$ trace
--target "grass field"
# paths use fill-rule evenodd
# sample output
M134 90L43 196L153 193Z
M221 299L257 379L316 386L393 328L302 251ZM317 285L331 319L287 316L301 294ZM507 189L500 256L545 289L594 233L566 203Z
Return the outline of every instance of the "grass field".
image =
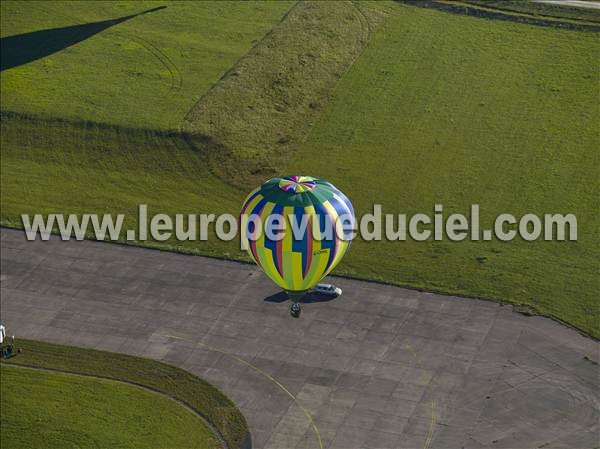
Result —
M280 175L279 171L304 139L328 102L338 81L365 48L371 35L381 24L389 5L373 6L368 3L332 2L301 2L291 9L285 20L272 30L266 38L235 65L219 83L186 115L185 130L195 135L208 136L215 146L209 157L211 171L223 178L236 178L235 185L250 187L265 180Z
M598 124L600 117L597 99L599 41L594 33L566 32L555 29L448 16L437 12L413 8L401 8L397 14L390 16L365 53L339 83L334 98L287 172L303 171L327 177L351 197L359 211L367 212L375 201L388 213L433 212L433 204L444 204L446 216L454 212L468 213L471 203L480 204L482 225L491 228L495 217L501 213L576 213L579 229L579 242L439 242L371 243L355 242L341 269L345 273L436 290L509 300L530 305L600 336L597 269L600 252L595 235L598 229Z
M88 377L81 377L55 372L37 371L2 365L0 369L1 377L0 387L1 395L0 404L2 429L0 443L3 449L17 448L21 449L48 447L72 448L93 447L152 448L156 447L214 449L220 447L209 428L191 411L167 398L131 385Z
M243 193L212 175L205 164L205 152L199 150L181 136L148 131L136 131L114 127L31 120L21 117L3 116L0 125L0 145L2 149L1 204L2 224L22 227L18 213L51 213L66 209L75 213L103 213L114 212L126 214L125 226L137 226L138 204L148 204L148 212L173 214L221 213L235 211L242 200ZM234 243L225 244L211 235L208 241L202 242L178 242L173 238L166 242L147 242L162 247L169 246L176 250L195 251L217 256L241 256Z
M134 225L137 203L147 203L151 213L236 213L249 188L264 176L295 172L328 178L349 195L359 212L368 212L373 203L380 203L386 213L433 213L434 204L443 203L446 216L453 212L468 213L471 202L481 205L481 227L490 227L499 213L576 213L580 240L573 242L375 242L356 242L336 272L442 292L491 298L530 306L600 337L597 270L600 253L595 236L599 228L597 179L600 111L597 101L599 41L598 34L478 19L386 2L360 4L359 10L343 2L321 22L294 9L278 27L234 66L244 73L229 72L209 93L206 86L190 96L207 93L189 116L166 100L147 97L158 110L137 109L130 96L121 108L124 80L115 80L104 101L115 98L115 120L84 113L66 99L65 108L40 111L18 97L28 91L18 85L17 72L66 54L61 53L2 73L2 109L31 114L42 113L137 126L155 120L155 130L182 127L203 137L42 119L2 113L1 223L20 227L20 213L123 212ZM302 68L303 47L294 41L297 19L318 28L302 36L313 53L319 26L341 34L321 52L329 56ZM183 251L245 259L234 243L209 242L146 242L151 245ZM170 8L134 18L111 29L157 18ZM264 80L279 81L283 89L266 98ZM363 34L361 39L335 29L336 22ZM65 60L64 67L74 71L82 60ZM262 11L276 22L287 6L276 13ZM67 50L92 43L100 34ZM76 92L80 87L75 81L67 88ZM248 161L255 158L261 161L260 168ZM124 59L117 64L126 71Z
M2 109L21 112L155 129L178 129L185 114L222 75L278 22L290 7L291 2L225 2L211 1L195 2L135 1L64 1L60 2L32 1L23 2L10 0L1 2L1 37L21 35L21 39L13 43L18 55L31 54L32 58L43 55L45 49L56 43L61 50L27 64L3 71L0 76ZM138 16L117 24L98 24L106 20L120 18L161 6L168 6L161 10ZM75 45L70 45L78 35L89 37ZM35 31L39 34L29 38L22 35ZM86 25L75 32L67 27ZM3 43L3 54L8 45Z
M71 401L75 398L81 398L80 406L73 404L73 413L67 410L55 417L57 425L60 418L67 426L69 417L76 416L75 411L93 402L87 417L77 420L77 426L83 432L87 418L90 425L105 426L99 419L114 417L121 424L115 424L113 437L116 445L101 444L102 447L218 447L209 435L210 431L194 414L169 399L131 386L121 384L114 381L136 384L161 393L185 404L208 419L219 431L231 449L239 449L245 440L248 429L244 417L231 401L213 386L184 370L159 362L142 358L100 351L19 339L15 345L24 352L3 362L2 381L2 448L4 440L34 419L34 412L29 409L34 387L48 399L44 411L59 405L56 401ZM20 376L24 379L30 374L34 377L39 374L13 368L5 378L4 364L14 364L104 378L109 380L83 379L71 376L67 379L64 374L57 374L56 378L44 372L41 385L32 385L33 380L17 384L17 389L11 392L12 384L10 380ZM136 403L149 406L138 408L124 406L123 395L137 395ZM183 444L187 436L196 438L205 445ZM162 434L156 434L156 419L162 420L160 425L167 427ZM11 405L28 407L20 417ZM114 391L104 403L98 399L109 390ZM81 445L72 447L90 447L89 441L80 441ZM57 389L64 392L64 399L55 396ZM109 411L116 403L122 404L121 409ZM13 429L5 435L5 424ZM43 447L39 445L26 446L16 445L12 447ZM163 438L163 444L157 444L158 438ZM49 417L43 423L52 424ZM154 432L154 441L148 432ZM193 432L191 426L197 426Z

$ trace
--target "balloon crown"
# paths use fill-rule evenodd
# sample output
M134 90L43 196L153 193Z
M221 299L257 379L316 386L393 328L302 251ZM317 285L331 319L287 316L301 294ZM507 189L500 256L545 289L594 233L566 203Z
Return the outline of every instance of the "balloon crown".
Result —
M316 187L315 179L311 177L307 176L299 176L295 175L293 176L289 176L282 178L279 182L279 188L283 191L291 193L303 193L311 190Z

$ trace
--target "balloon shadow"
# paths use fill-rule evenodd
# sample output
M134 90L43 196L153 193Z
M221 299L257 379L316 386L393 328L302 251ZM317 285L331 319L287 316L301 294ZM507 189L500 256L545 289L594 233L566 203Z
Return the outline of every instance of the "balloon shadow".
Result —
M336 296L326 295L314 292L308 292L300 298L297 302L304 304L315 303L328 302L337 298ZM287 293L281 291L269 296L264 299L265 302L278 303L282 303L287 301L290 299Z
M0 38L0 71L6 70L26 64L53 54L89 38L113 26L141 15L164 9L167 6L161 6L138 13L113 19L90 23L36 31L12 36Z

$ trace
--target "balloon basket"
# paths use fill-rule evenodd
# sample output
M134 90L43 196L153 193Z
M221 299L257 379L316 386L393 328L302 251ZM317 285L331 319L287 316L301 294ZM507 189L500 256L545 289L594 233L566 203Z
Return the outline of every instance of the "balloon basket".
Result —
M308 291L285 291L292 303L290 308L290 312L291 316L295 318L299 318L301 313L301 309L300 302L307 292Z

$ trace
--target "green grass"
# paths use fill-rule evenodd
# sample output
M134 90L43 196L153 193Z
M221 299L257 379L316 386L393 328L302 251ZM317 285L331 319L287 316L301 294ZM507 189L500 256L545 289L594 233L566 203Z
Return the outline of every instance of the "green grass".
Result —
M201 420L188 409L165 397L131 385L88 377L79 377L62 373L37 371L2 365L0 369L1 377L0 421L2 425L0 443L3 449L16 448L22 449L47 447L64 448L98 447L125 448L154 448L159 447L212 449L220 446L211 431Z
M118 18L166 4L166 9L140 16L113 26L61 51L31 63L3 71L0 76L2 109L26 113L157 129L178 129L186 113L219 78L281 19L292 3L288 2L264 3L260 2L114 1L65 1L59 2L6 0L1 3L1 28L3 37L44 30L48 30L22 51L31 51L47 46L49 40L68 41L65 32L50 31L58 28Z
M235 185L253 186L279 174L279 170L304 139L330 98L336 83L366 46L373 30L380 25L385 8L375 9L357 3L328 1L330 2L301 2L291 9L285 20L272 30L265 39L228 71L227 75L186 116L186 131L196 135L208 136L217 146L211 153L210 162L212 171L226 179L233 178Z
M20 214L71 212L69 213L125 213L124 229L137 229L138 204L148 204L148 213L187 214L236 212L245 194L213 176L207 166L205 153L182 135L98 125L91 123L74 124L70 122L38 120L3 114L0 123L0 143L2 160L0 182L0 219L5 226L22 227ZM241 256L238 244L221 242L211 233L205 242L178 242L174 236L168 241L158 243L151 240L145 244L182 251L195 252L216 256Z
M42 119L6 114L2 116L0 220L4 225L20 226L20 213L127 213L126 227L135 225L137 203L147 203L151 213L236 213L249 188L270 174L301 173L328 178L349 195L359 212L367 212L375 202L389 213L433 212L434 203L443 203L446 216L453 212L468 213L470 203L481 204L481 227L490 227L499 213L576 213L580 240L576 242L386 242L355 242L336 273L448 293L482 297L529 305L542 313L555 316L595 336L600 336L600 308L595 298L600 251L594 236L598 231L598 124L600 117L597 95L599 44L597 34L479 19L387 3L359 3L359 11L343 3L332 9L326 4L307 16L308 6L295 7L281 24L243 58L195 108L184 128L199 136ZM143 244L201 254L248 260L233 242L224 243L212 238L205 242L147 242ZM331 31L337 38L321 50L314 39L319 29L300 34L292 30L312 26ZM305 69L301 63L304 47L321 57ZM4 83L1 92L17 105L23 89L5 93ZM354 31L348 34L336 27L335 13L341 14L337 22ZM90 118L67 107L64 116ZM365 31L355 19L368 26L368 34L359 39L353 33ZM140 18L159 17L160 11ZM306 48L293 39L307 40ZM150 100L162 109L162 100ZM157 119L156 130L166 126ZM271 83L281 81L281 91ZM319 107L310 107L316 97Z
M164 394L184 403L205 417L218 429L230 448L237 449L241 447L248 431L245 419L233 403L216 388L188 372L170 365L148 359L94 350L20 339L15 343L23 352L3 363L22 365L104 378L111 380L137 384ZM136 394L148 404L152 401L170 401L159 396L126 386L98 381L93 385L69 376L68 382L77 385L69 391L62 381L57 380L64 392L65 400L71 401L85 394L91 409L89 418L81 416L73 425L82 430L87 419L93 420L103 416L109 420L111 413L104 413L118 402L123 405L127 402L117 393ZM202 422L187 410L172 402L173 417L169 417L164 410L147 410L142 415L149 432L158 418L162 419L163 426L170 428L163 433L163 437L182 431L178 437L207 434ZM5 415L15 415L18 411L5 406L5 389L10 391L10 382L5 382L4 370L2 376L2 445L4 449L5 429ZM123 418L128 414L139 428L140 424L140 410L126 408L121 410ZM90 405L89 401L102 395L108 389L112 389L115 393L107 404L96 402ZM118 432L128 432L133 439L136 433L132 426L118 426L115 430L115 439L119 436ZM167 439L163 440L164 444L156 444L156 439L153 445L140 447L177 447L174 442L183 440L173 440L173 444L166 444ZM147 432L140 432L140 444L149 443ZM39 388L40 394L54 394L42 384ZM196 433L184 432L191 425L199 426ZM77 415L66 411L60 419ZM35 386L27 384L22 389L31 390ZM113 410L112 416L118 417L119 410ZM18 373L24 377L27 373L22 370ZM90 447L89 443L78 447ZM105 443L102 447L114 447ZM24 397L31 401L30 394ZM162 436L154 434L155 439ZM185 416L189 421L182 421Z
M506 211L517 216L527 213L576 213L580 239L575 242L514 241L510 242L355 242L338 272L434 290L499 299L531 305L542 313L554 315L595 335L600 335L597 270L600 253L596 237L598 230L598 122L600 117L597 99L599 42L595 33L561 31L553 29L462 17L424 9L398 6L398 14L389 17L368 48L336 87L335 95L293 163L283 171L300 171L328 178L349 195L360 213L370 210L372 203L380 203L387 213L433 212L434 203L444 204L446 217L453 212L468 213L470 203L480 204L482 226L492 227L495 216Z

